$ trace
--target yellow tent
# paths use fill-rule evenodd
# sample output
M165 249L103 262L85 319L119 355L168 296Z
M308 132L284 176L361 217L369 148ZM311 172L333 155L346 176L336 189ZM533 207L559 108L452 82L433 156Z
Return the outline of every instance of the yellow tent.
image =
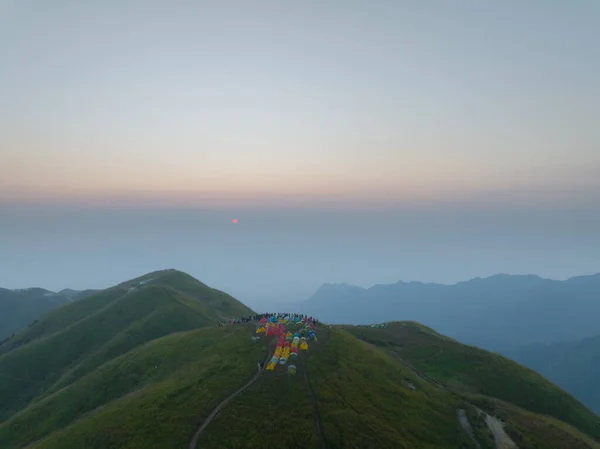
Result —
M308 343L304 342L302 342L300 346L300 349L303 350L307 350L308 348Z
M275 365L275 363L271 362L267 365L267 366L266 370L269 371L274 371Z

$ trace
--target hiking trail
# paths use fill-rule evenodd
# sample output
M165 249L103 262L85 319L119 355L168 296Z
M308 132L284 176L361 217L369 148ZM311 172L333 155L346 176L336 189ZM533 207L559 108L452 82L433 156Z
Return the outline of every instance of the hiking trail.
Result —
M220 403L215 408L207 417L202 424L197 430L189 444L188 449L196 449L198 444L199 439L202 433L222 409L226 407L232 400L247 389L256 382L264 370L266 363L263 363L263 367L258 369L256 374L252 378L252 379L225 399Z

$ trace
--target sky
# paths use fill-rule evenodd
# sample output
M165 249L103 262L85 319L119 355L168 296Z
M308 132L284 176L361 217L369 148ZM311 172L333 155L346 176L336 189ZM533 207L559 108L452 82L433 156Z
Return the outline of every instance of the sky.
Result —
M51 289L105 287L154 269L177 268L250 302L306 298L323 282L346 282L364 286L403 280L451 282L498 273L533 273L558 279L600 271L600 41L600 2L543 0L489 2L409 1L152 1L0 0L0 286L11 288L38 285Z

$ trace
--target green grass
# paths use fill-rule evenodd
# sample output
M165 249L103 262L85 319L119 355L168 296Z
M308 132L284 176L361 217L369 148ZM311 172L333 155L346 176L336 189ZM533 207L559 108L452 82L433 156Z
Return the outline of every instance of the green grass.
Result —
M12 335L26 328L37 319L54 308L70 301L67 298L59 295L54 296L44 296L48 291L41 289L32 289L25 291L16 292L11 290L0 288L0 342L9 339ZM0 343L0 350L3 345Z
M284 372L279 373L265 372L251 388L239 396L220 413L201 436L198 447L204 449L212 448L219 449L225 447L231 449L252 447L256 448L272 446L275 441L278 447L293 448L308 448L319 447L311 400L305 387L300 368L296 375L290 376Z
M7 352L17 347L39 338L44 335L48 335L55 332L63 330L79 320L96 312L124 294L123 290L116 288L112 288L100 292L84 299L86 301L76 301L67 305L54 309L46 314L33 326L18 334L3 347L0 347L0 354Z
M349 447L374 448L388 447L407 448L440 448L473 447L471 441L464 433L456 417L456 410L461 404L452 396L424 382L408 369L384 354L357 340L341 329L332 329L330 338L319 350L318 356L308 358L307 365L314 390L317 397L328 447L336 448ZM408 388L408 380L416 386L416 391Z
M123 448L144 447L163 448L184 447L205 415L231 391L236 389L256 372L256 361L266 356L266 346L250 342L248 327L243 326L224 328L215 327L171 335L151 342L100 367L64 389L33 404L4 423L0 425L0 447L20 447L44 437L34 448Z
M406 368L383 353L379 353L342 330L334 329L330 334L322 326L318 328L319 342L310 346L308 352L300 355L305 358L310 383L315 394L325 440L328 448L358 447L367 448L469 448L475 447L462 430L456 418L456 409L461 402L448 394L426 384ZM259 381L222 411L206 430L199 442L198 448L223 448L225 443L227 448L268 447L276 442L277 446L289 448L320 448L310 392L304 382L302 363L297 363L298 371L294 377L283 373L265 373ZM417 386L416 392L408 388L408 380Z
M214 407L254 376L257 360L265 358L273 339L264 337L252 343L253 324L216 327L219 320L252 312L229 296L212 289L181 272L170 270L150 274L52 311L35 325L15 337L0 355L0 434L0 447L44 449L99 448L186 448L193 435ZM600 448L588 435L597 437L600 420L571 397L535 373L496 355L461 344L417 323L388 323L384 328L318 325L318 338L301 357L295 377L283 372L267 372L223 409L200 437L198 448L319 448L321 434L329 448L470 449L476 447L457 420L457 408L465 409L476 438L483 449L493 449L493 439L476 407L505 421L507 431L522 449ZM316 415L322 432L317 432Z
M570 424L596 439L600 439L600 418L586 408L574 398L533 371L517 364L499 355L455 342L449 339L441 338L410 323L391 323L388 327L380 329L345 327L354 335L383 349L392 355L406 362L428 378L440 383L457 392L479 394L500 399L535 413L548 415Z
M11 348L7 348L0 358L0 422L33 401L38 400L66 386L110 360L149 341L175 332L189 330L215 324L230 311L238 312L249 310L234 299L210 288L188 276L178 272L153 272L153 283L139 287L130 292L121 287L112 288L54 310L37 324L19 335Z
M479 396L470 397L472 403L488 413L502 420L505 424L505 432L513 439L520 449L600 449L600 444L574 427L552 417L533 413L501 400Z

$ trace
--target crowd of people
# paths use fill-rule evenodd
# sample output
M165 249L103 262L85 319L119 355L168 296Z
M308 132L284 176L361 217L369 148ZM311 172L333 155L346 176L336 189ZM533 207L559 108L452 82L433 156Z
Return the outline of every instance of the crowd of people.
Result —
M244 316L229 320L229 324L237 324L254 322L258 322L264 318L278 317L286 317L291 315L302 318L305 321L314 325L318 325L318 320L310 315L310 317L304 314L300 314L282 313L266 313L251 315Z

